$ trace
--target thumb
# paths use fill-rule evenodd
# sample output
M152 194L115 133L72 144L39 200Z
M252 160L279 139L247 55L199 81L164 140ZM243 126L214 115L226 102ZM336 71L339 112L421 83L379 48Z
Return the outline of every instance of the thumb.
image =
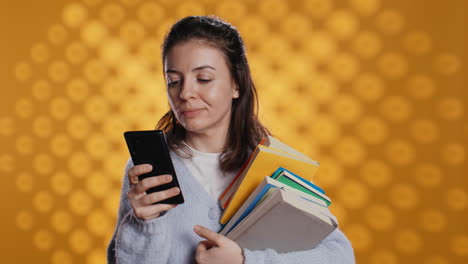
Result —
M223 244L226 238L222 235L215 232L209 229L199 225L195 225L194 228L194 232L201 237L206 239L214 244L219 247L220 246Z

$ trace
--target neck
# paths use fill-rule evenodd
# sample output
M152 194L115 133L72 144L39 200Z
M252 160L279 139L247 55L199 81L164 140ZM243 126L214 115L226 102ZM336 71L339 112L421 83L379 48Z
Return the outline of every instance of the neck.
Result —
M227 141L227 130L223 131L218 131L198 133L194 133L187 131L185 142L195 149L201 152L212 153L219 153L223 152L225 146Z

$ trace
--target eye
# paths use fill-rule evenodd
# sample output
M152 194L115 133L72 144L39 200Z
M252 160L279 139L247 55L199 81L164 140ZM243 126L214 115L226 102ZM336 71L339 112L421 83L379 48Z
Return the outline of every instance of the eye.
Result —
M180 84L180 80L176 80L178 81L173 81L168 83L167 86L170 88L175 86L179 84Z
M201 83L207 83L211 81L211 79L199 79L197 80Z

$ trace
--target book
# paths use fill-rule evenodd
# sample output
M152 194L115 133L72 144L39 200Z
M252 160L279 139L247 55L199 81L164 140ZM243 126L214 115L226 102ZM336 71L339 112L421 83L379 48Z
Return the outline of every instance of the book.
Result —
M259 145L267 146L286 153L314 162L316 162L305 155L284 143L277 139L271 136L267 136L260 141ZM250 163L250 162L253 157L254 153L252 153L249 158L242 167L229 185L226 189L220 196L219 200L222 208L226 208L231 198L234 193L236 184L240 177L244 172L244 171Z
M280 253L295 251L307 250L313 248L323 239L336 228L338 224L330 213L320 208L320 206L305 199L296 193L280 188L274 188L269 196L262 202L232 230L225 235L234 241L242 248L247 248L251 250L259 250L270 248Z
M316 204L324 210L327 208L327 204L322 200L303 191L294 188L285 183L280 182L276 180L271 177L265 177L264 179L251 194L248 198L237 211L227 224L223 228L219 233L225 235L231 231L234 228L248 215L271 194L273 189L280 188L287 190L300 196Z
M281 167L277 169L271 177L276 179L281 176L284 172L287 172L291 174L303 183L300 184L304 183L315 189L323 194L325 194L325 191L310 181L308 181L296 174L284 168Z
M276 170L271 177L294 188L302 191L318 198L326 202L327 206L331 205L331 200L325 193L322 189L311 182L290 171L286 169L281 167Z
M311 159L311 158L293 148L274 137L268 136L268 139L263 145L288 153L304 159L307 160L318 163L317 162Z
M242 172L231 187L233 193L228 200L228 203L221 217L220 223L224 225L227 223L234 214L263 179L266 176L272 175L280 166L296 172L304 176L304 179L311 180L318 168L319 163L307 157L304 157L268 147L262 145L258 145L252 154L248 164L245 167Z
M239 178L240 176L246 168L253 156L253 153L252 153L236 175L232 181L221 195L219 199L221 207L224 209L232 196L234 189L233 187ZM260 141L259 145L263 145L267 146L270 145L270 137L265 137Z

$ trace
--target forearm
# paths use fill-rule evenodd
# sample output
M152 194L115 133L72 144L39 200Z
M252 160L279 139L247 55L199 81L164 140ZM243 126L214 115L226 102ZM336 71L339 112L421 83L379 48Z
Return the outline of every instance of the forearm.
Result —
M124 195L122 195L121 204L119 212L118 222L112 239L108 247L107 254L107 259L109 264L119 263L166 263L169 257L171 240L169 224L170 213L161 216L161 217L146 221L140 219L135 216Z
M148 263L167 263L170 253L171 237L169 233L169 220L167 215L147 221L139 219L131 211L124 218L115 236L115 257L116 263L122 264L131 263L139 263L143 264Z
M302 264L303 263L322 263L326 264L330 263L337 264L354 264L355 262L353 250L349 241L341 231L338 228L331 233L314 248L309 250L286 253L281 254L271 249L257 251L253 251L246 249L244 249L245 264L269 264L292 263Z
M128 171L133 165L130 159L127 164L122 182L121 196L117 222L115 231L107 250L107 260L109 264L119 263L166 263L170 252L170 239L167 216L166 215L147 221L141 220L134 215L133 210L128 199L127 194L130 188L128 181Z

